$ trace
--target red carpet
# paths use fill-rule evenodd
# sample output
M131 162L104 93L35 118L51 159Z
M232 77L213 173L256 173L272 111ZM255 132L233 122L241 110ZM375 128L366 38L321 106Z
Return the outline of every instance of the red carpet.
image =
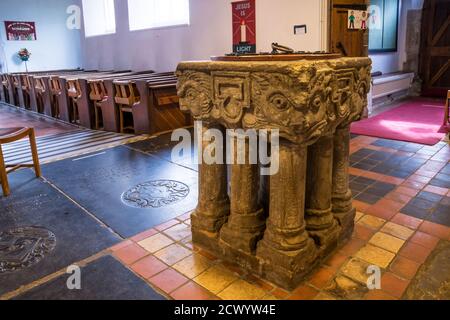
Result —
M434 145L440 141L445 135L448 129L442 126L444 115L444 105L434 101L419 99L407 102L395 108L368 119L363 120L352 124L351 133L388 139L404 141L430 145Z

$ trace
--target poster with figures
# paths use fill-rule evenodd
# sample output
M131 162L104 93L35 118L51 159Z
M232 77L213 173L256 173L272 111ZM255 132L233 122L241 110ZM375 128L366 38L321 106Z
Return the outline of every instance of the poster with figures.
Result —
M245 0L247 1L232 2L232 13L233 35L233 53L256 53L256 13L255 0Z
M363 29L367 29L368 27L368 13L367 11L357 10L349 10L348 13L348 29L356 29L354 30Z
M37 40L35 23L33 22L6 21L5 22L5 27L7 39L9 41L32 41Z

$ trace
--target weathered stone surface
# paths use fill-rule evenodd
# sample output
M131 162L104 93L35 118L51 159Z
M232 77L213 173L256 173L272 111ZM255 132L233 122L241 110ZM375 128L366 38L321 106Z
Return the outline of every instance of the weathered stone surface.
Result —
M199 205L192 217L193 242L213 251L218 255L289 289L294 287L331 252L351 235L354 225L355 211L352 207L348 176L349 148L349 127L352 122L360 119L367 106L367 96L370 86L370 58L341 58L335 59L282 61L210 62L183 62L178 67L180 107L185 111L189 111L195 119L203 121L204 128L233 129L280 130L279 172L267 178L259 175L260 165L247 161L243 164L233 164L228 178L226 164L200 165L200 186ZM231 181L229 197L227 191L227 180Z
M403 298L411 300L450 300L450 241L441 241L433 252L421 268L414 279L413 279L405 293Z

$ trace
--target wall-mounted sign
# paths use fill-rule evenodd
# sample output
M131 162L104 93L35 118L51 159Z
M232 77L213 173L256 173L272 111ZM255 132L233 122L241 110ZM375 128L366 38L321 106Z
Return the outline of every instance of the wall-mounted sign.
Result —
M35 22L29 22L9 21L5 21L5 27L7 38L7 40L14 41L30 41L37 40L36 33Z
M238 53L256 53L256 13L255 0L245 0L247 1L232 2L233 44L233 52Z
M349 10L348 13L348 29L367 29L368 27L368 21L369 15L367 11L357 10Z

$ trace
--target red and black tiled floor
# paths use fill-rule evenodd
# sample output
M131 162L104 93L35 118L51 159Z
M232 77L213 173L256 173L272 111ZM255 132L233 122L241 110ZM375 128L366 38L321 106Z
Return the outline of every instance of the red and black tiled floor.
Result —
M75 262L85 269L88 293L81 298L180 299L222 299L231 300L264 299L318 300L329 299L408 299L433 297L450 300L450 293L441 291L439 284L450 280L450 273L441 271L449 269L450 245L450 143L443 141L434 146L427 146L354 135L351 144L351 188L354 194L354 205L357 209L354 233L350 242L333 254L320 269L313 273L295 290L288 292L268 282L253 276L233 265L224 262L204 250L193 245L190 232L190 207L181 205L173 207L171 216L162 223L149 217L137 217L139 210L123 210L123 218L110 207L94 202L96 196L108 195L108 183L100 186L103 190L84 193L71 191L70 184L64 184L55 176L50 176L48 188L56 188L48 195L58 198L62 205L62 198L70 198L70 204L63 210L68 214L47 213L48 225L55 233L65 231L69 245L65 246L64 259L59 259L56 254L47 256L48 263L58 258L57 268L50 268L39 277L30 277L27 284L17 282L21 273L0 274L0 290L2 278L9 281L9 289L0 293L0 299L80 298L64 289L66 275L63 267ZM154 152L143 141L113 152L105 160L108 166L96 169L100 172L82 174L79 183L85 182L89 187L89 176L108 178L116 172L109 168L118 158L137 159L138 163L156 161L161 164L154 167L160 177L164 175L165 153L159 149ZM23 186L27 178L22 172L11 178L17 187L15 198L7 200L0 198L0 207L9 210L7 216L30 223L47 223L32 218L10 203L15 199L32 207L37 201L26 202L32 191ZM83 244L89 248L84 255L72 255L70 250L76 250L80 245L72 241L75 237L67 224L69 217L85 213L84 224L98 224L101 228ZM366 272L368 265L377 265L382 269L381 290L369 290L365 284L368 276ZM137 225L153 225L135 235L137 228L123 229L115 227L127 221L127 215L134 215ZM111 193L116 195L117 184L131 177L134 169L125 167L120 181L115 181ZM103 274L113 272L118 279L115 285L101 279ZM152 168L142 171L142 181L155 175ZM180 164L180 169L195 172L195 168ZM95 236L102 238L101 246L94 246ZM33 214L37 216L42 209L37 208ZM97 280L100 284L97 289L93 283ZM94 248L100 249L96 254L91 253ZM32 268L39 270L39 263ZM192 181L186 185L195 186Z

